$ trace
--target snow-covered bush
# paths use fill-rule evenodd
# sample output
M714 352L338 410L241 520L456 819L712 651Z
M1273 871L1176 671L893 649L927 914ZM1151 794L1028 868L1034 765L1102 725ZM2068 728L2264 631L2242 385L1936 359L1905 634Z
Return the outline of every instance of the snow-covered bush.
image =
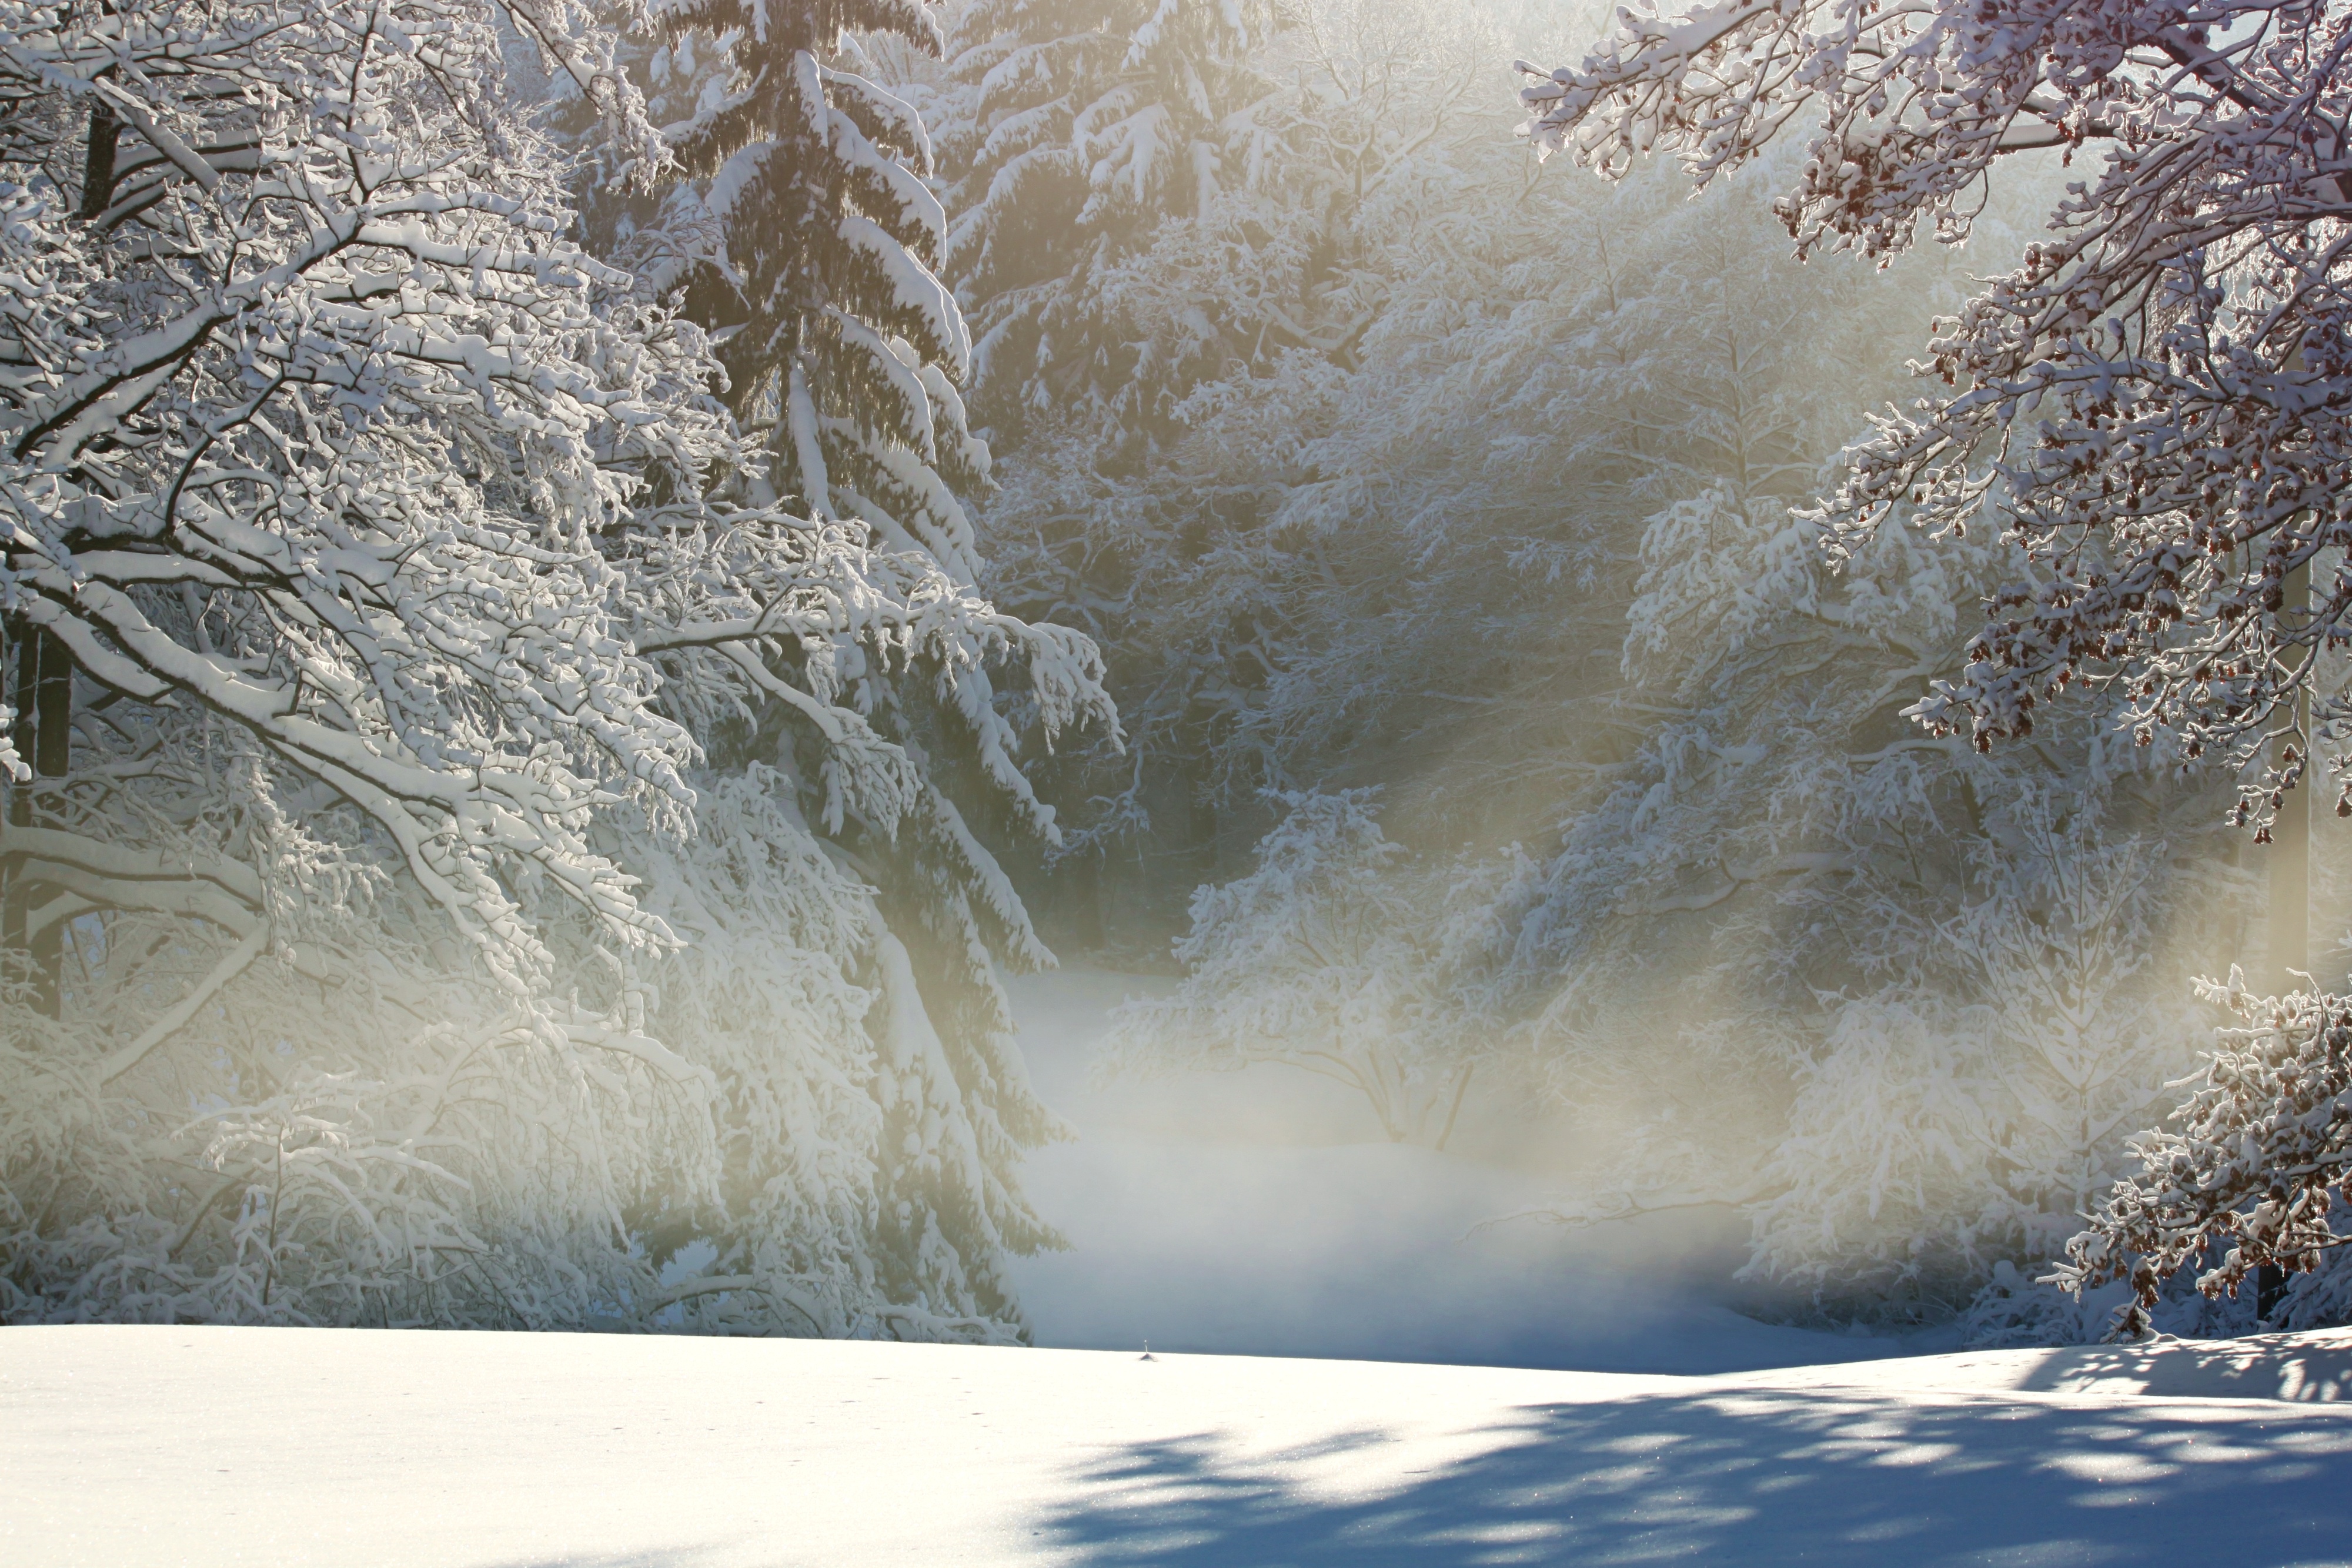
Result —
M1593 1143L1593 1184L1561 1207L1579 1218L1706 1201L1733 1206L1754 1225L1749 1276L1832 1308L1937 1313L1968 1301L1998 1262L2042 1273L2200 1039L2190 977L2242 940L2251 880L2218 862L2215 801L2143 763L2138 750L2084 716L2048 727L2031 751L1981 755L1953 738L1907 735L1901 710L1959 648L1969 603L2006 564L1995 540L1941 549L1892 532L1839 574L1826 569L1803 523L1716 487L1659 511L1647 527L1623 643L1628 698L1656 716L1598 800L1568 817L1520 934L1538 1055Z

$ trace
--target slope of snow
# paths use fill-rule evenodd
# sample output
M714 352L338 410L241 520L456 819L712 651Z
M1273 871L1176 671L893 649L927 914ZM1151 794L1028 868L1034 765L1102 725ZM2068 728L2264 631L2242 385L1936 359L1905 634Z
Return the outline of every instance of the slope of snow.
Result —
M1574 1233L1531 1221L1481 1227L1541 1202L1552 1185L1528 1169L1384 1142L1369 1109L1353 1091L1285 1065L1103 1084L1088 1080L1090 1052L1120 998L1164 984L1146 977L1075 969L1018 978L1009 984L1029 1070L1041 1095L1076 1127L1077 1140L1031 1155L1022 1178L1040 1211L1066 1232L1071 1249L1015 1261L1013 1273L1040 1345L1360 1358L1644 1372L1702 1373L1888 1355L1906 1348L1895 1340L1818 1333L1765 1324L1734 1312L1715 1298L1743 1256L1727 1215L1676 1216ZM1491 1103L1465 1117L1455 1148L1494 1149L1540 1136L1541 1128L1513 1127Z
M2083 1564L2204 1559L2252 1568L2352 1559L2352 1406L2267 1399L2155 1397L2116 1391L2134 1377L2161 1387L2182 1346L2139 1353L2017 1352L1704 1378L1318 1361L790 1341L112 1326L0 1330L0 1559L16 1568L321 1563L447 1568L1135 1563L1188 1567L1515 1563ZM2231 1392L2341 1387L2352 1334L2239 1342ZM2092 1393L2049 1391L2081 1375L2085 1354L2108 1358Z
M1975 1352L1884 1362L1864 1367L1825 1365L1749 1375L1748 1381L1778 1386L1861 1386L1920 1392L1994 1390L2204 1399L2252 1399L2327 1404L2352 1400L2352 1328L2263 1335L2221 1341L2162 1338L2138 1344Z

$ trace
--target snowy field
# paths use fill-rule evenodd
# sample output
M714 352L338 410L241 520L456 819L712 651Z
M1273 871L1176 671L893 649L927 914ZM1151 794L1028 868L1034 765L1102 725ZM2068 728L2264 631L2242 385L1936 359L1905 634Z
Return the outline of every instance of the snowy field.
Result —
M646 1337L141 1327L17 1328L0 1332L0 1563L11 1568L328 1563L478 1568L774 1568L796 1565L1106 1563L1192 1568L1546 1563L2088 1564L2200 1558L2240 1565L2352 1563L2352 1331L2147 1349L1895 1355L1909 1344L1774 1328L1732 1312L1717 1295L1737 1251L1705 1224L1570 1237L1533 1225L1472 1229L1540 1196L1541 1177L1461 1157L1367 1142L1362 1109L1314 1080L1265 1069L1223 1078L1088 1086L1084 1062L1108 1006L1140 981L1084 972L1023 982L1015 994L1038 1085L1081 1134L1031 1162L1032 1190L1075 1245L1021 1266L1041 1350Z
M2352 1406L2329 1402L2352 1382L2352 1333L2130 1352L2007 1352L1699 1378L1319 1361L784 1341L156 1327L58 1327L0 1331L0 1560L18 1568L321 1563L445 1568L881 1568L887 1564L1454 1565L1508 1563L2078 1564L2209 1561L2242 1568L2352 1561Z

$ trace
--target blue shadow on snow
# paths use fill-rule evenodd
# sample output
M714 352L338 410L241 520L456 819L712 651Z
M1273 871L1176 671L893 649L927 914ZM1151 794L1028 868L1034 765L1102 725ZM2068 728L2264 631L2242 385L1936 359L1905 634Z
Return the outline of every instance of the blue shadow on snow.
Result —
M1227 1452L1215 1434L1119 1448L1086 1468L1076 1502L1047 1519L1045 1538L1089 1563L1182 1568L1366 1568L1389 1563L1434 1568L1510 1563L1849 1564L1876 1568L2213 1561L2250 1568L2352 1563L2352 1410L2277 1405L2275 1417L2244 1405L2023 1403L1975 1394L1911 1401L1864 1390L1727 1390L1528 1408L1523 1418L1489 1429L1484 1452L1364 1497L1316 1497ZM1378 1435L1359 1433L1323 1448L1378 1448Z

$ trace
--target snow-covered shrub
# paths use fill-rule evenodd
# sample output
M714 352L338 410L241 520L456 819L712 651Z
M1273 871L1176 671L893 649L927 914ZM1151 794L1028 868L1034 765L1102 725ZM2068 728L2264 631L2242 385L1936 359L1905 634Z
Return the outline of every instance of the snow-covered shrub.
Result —
M2237 1295L2256 1267L2270 1263L2304 1275L2321 1269L2344 1244L2331 1218L2335 1194L2352 1195L2352 1004L2334 996L2294 993L2283 998L2254 993L2233 967L2227 983L2207 988L2235 1017L2164 1127L2133 1144L2138 1168L2116 1183L2070 1249L2059 1282L2078 1291L2118 1280L2129 1281L2135 1301L2117 1327L2126 1337L2146 1333L2165 1280L2193 1262L2202 1264L2196 1284L2207 1295ZM2305 1310L2315 1314L2327 1310L2320 1291L2305 1289Z
M1968 608L2011 563L1997 538L1937 547L1892 530L1834 574L1786 503L1714 482L1650 516L1622 635L1623 707L1649 714L1633 755L1607 768L1605 792L1564 821L1519 939L1538 1057L1594 1149L1591 1184L1560 1207L1580 1218L1712 1200L1739 1209L1754 1225L1750 1278L1796 1289L1828 1309L1936 1314L1969 1301L1997 1261L2043 1272L2202 1036L2189 982L2200 967L2241 941L2251 886L2208 849L2221 830L2210 794L2182 785L2088 716L2050 725L2029 753L1983 755L1950 739L1908 735L1902 709L1960 647Z
M1979 843L1965 905L1940 924L1882 900L1883 951L1909 956L1903 974L1873 993L1828 1000L1822 1034L1799 1070L1795 1097L1764 1167L1771 1196L1754 1205L1755 1254L1748 1271L1813 1292L1861 1291L1878 1300L1954 1309L2000 1267L2043 1274L2126 1162L2126 1140L2146 1124L2210 1027L2182 987L2162 924L2183 894L2146 840L2126 836L2101 841L2082 819L2062 827L2045 800L2012 815L2007 845Z

